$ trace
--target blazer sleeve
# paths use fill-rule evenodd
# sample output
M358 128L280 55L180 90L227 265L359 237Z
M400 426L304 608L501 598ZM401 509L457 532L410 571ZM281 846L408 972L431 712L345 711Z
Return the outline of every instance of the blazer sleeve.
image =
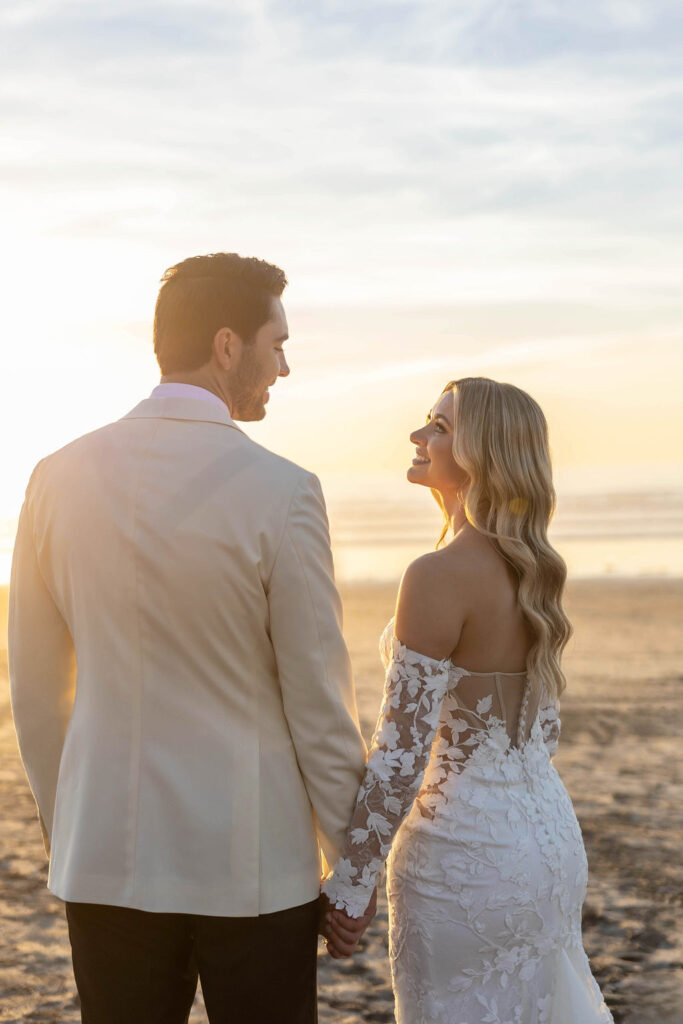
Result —
M73 640L41 573L35 546L29 494L28 493L19 520L11 573L9 603L8 645L11 705L20 751L37 807L47 855L51 837L58 774L64 741L75 698L76 668Z
M284 709L302 775L315 816L318 839L327 863L332 865L339 856L365 765L366 749L359 728L350 661L342 633L341 601L335 585L327 519L321 486L315 475L306 473L299 482L291 502L283 534L270 579L269 598L271 639L277 662Z

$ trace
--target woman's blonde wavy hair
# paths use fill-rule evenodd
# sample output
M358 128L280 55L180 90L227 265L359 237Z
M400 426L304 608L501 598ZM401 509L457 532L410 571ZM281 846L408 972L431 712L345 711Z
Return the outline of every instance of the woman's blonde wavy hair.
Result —
M548 542L547 529L556 504L546 419L538 404L525 392L513 385L496 382L487 378L464 378L449 382L442 393L453 392L454 419L453 458L469 477L463 499L467 520L481 533L489 537L504 559L513 567L518 579L518 600L535 639L527 658L527 670L532 686L556 699L567 683L561 668L561 654L571 634L571 626L562 606L562 596L567 572L565 562ZM446 523L437 547L444 541L448 528Z

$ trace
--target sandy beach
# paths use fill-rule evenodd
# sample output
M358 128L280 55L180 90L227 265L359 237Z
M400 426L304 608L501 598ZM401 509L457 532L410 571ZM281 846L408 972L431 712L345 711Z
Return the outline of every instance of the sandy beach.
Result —
M683 1020L682 846L683 766L680 753L683 674L683 581L626 581L609 580L573 582L566 603L576 631L565 660L569 686L562 704L563 733L556 764L575 803L587 847L590 875L584 918L585 945L617 1024L680 1024ZM9 706L4 620L8 593L0 589L0 797L0 1022L74 1023L80 1020L61 903L46 890L46 864L34 807L18 755ZM335 962L319 947L320 1024L394 1020L386 945L386 903L382 895L377 916L353 961ZM370 739L383 683L376 641L393 609L395 588L384 585L353 586L343 589L346 634L354 665L363 732ZM191 1018L193 1024L207 1021L199 994Z

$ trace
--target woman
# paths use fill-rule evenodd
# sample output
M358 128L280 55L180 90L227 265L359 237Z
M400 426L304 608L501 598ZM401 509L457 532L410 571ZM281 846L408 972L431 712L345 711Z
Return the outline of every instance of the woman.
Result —
M567 570L546 536L554 501L546 421L536 402L518 388L479 377L449 382L423 427L410 435L417 451L407 478L431 489L441 506L454 539L411 564L402 579L395 617L381 639L387 674L383 704L343 853L323 887L332 905L355 919L364 915L387 855L391 961L398 1024L604 1024L613 1020L591 974L581 939L581 912L588 872L581 833L568 795L550 761L559 736L558 699L565 683L559 660L571 630L560 601ZM343 914L331 913L330 945L344 932Z

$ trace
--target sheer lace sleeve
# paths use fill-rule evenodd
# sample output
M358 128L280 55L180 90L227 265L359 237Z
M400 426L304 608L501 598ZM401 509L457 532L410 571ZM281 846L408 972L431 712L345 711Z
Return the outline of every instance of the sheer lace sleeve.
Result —
M397 831L418 793L438 725L442 703L448 687L450 662L434 660L407 648L394 638L386 675L384 696L367 763L341 856L322 888L334 906L346 910L350 917L361 917L369 902L379 874Z
M560 710L560 704L559 700L548 700L546 697L541 703L539 709L539 721L541 726L544 742L551 758L555 755L558 747L561 725L559 714Z

